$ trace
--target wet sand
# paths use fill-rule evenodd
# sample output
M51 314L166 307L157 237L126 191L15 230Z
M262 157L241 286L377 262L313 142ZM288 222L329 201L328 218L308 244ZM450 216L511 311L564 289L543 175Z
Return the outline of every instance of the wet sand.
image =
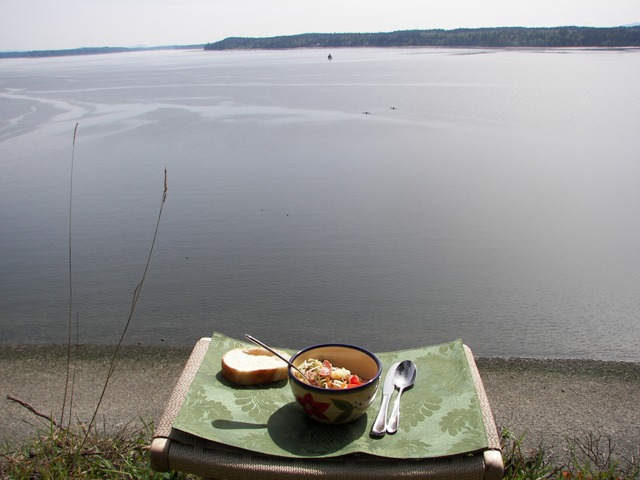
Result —
M518 437L524 436L524 446L534 448L542 444L560 458L565 458L566 438L577 438L585 441L591 436L613 440L616 455L640 457L640 363L607 362L584 360L548 360L513 358L478 358L477 363L498 427L507 429ZM0 350L0 392L3 404L0 410L0 440L8 440L15 443L27 440L40 428L48 428L48 423L22 406L5 398L10 395L27 403L41 413L60 419L66 372L66 346L3 346ZM98 414L96 425L109 431L157 420L189 355L190 350L164 347L124 347L118 356L116 369ZM80 346L75 378L72 424L89 421L100 396L114 347Z

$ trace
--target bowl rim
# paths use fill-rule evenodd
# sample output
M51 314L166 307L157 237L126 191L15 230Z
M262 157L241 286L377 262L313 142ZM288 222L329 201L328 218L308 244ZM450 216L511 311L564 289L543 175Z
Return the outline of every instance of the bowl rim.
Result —
M352 388L336 389L329 389L310 385L297 378L292 372L292 367L288 366L288 376L295 384L311 391L328 393L342 395L357 392L371 386L376 380L380 378L382 371L382 363L376 354L365 348L353 344L335 343L324 343L310 346L298 351L289 359L292 364L295 359L307 351L319 348L328 347L342 347L361 351L374 360L377 366L377 371L374 377L361 385Z

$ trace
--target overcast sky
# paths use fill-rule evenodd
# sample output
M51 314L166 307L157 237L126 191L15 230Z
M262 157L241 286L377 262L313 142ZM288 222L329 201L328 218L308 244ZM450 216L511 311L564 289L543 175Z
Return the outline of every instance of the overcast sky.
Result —
M640 0L0 0L0 51L59 49L82 47L193 44L212 42L231 36L260 37L315 32L329 33L344 32L375 32L414 29L508 26L617 26L640 22Z

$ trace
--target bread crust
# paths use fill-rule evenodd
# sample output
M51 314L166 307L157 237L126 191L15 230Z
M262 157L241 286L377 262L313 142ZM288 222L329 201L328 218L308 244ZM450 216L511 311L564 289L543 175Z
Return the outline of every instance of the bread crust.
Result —
M221 372L223 377L230 382L241 385L255 385L266 384L287 379L288 375L288 368L287 364L276 356L264 349L257 347L252 348L238 348L230 350L223 355L221 362ZM286 358L290 358L289 355L283 352L279 352Z

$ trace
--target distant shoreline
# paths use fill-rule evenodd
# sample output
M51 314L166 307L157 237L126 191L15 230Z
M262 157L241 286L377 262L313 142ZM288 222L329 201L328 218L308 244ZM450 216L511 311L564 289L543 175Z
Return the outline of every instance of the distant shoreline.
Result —
M205 50L251 49L262 49L368 47L435 47L458 48L573 48L577 47L600 48L640 47L640 26L600 27L563 26L542 28L520 27L465 28L452 29L408 30L377 33L309 33L297 35L256 38L230 37L204 46Z
M87 47L71 49L51 50L12 51L6 52L0 52L0 59L13 58L37 58L60 57L72 56L95 55L135 52L170 50L181 50L196 49L200 50L204 48L204 44L196 45L184 45L145 47Z
M270 37L229 37L219 41L201 44L153 46L149 47L85 47L69 49L54 49L23 51L0 51L0 58L38 58L166 50L180 50L193 49L216 50L279 49L310 48L350 48L431 47L464 48L625 48L640 47L640 24L631 24L626 26L610 27L561 26L555 27L505 27L411 30L371 33L306 33L302 34Z

